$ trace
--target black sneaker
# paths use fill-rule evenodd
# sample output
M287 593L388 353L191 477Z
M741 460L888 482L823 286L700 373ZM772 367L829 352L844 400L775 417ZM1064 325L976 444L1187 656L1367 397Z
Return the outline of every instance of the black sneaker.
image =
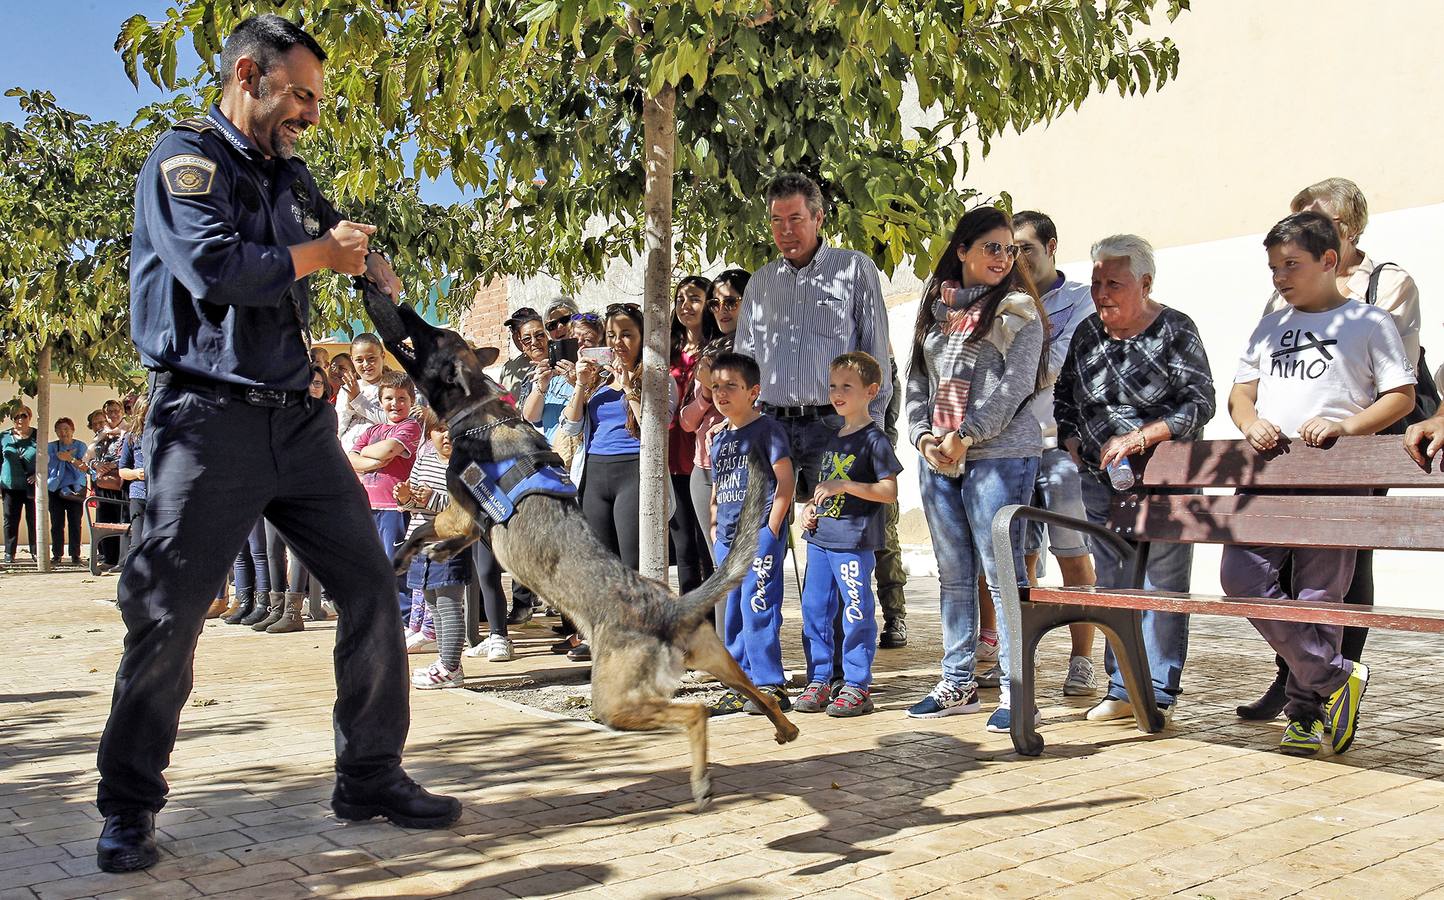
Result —
M879 638L879 649L899 649L907 646L908 640L905 619L885 619Z
M758 691L773 697L777 702L781 711L786 712L792 710L792 705L784 687L780 686L761 686ZM749 698L742 708L745 713L753 715L765 715L765 710Z
M149 810L126 810L106 816L102 832L97 843L97 865L103 872L120 873L143 870L155 865L158 859L158 852L154 834L154 813Z
M533 618L535 607L530 604L515 604L507 615L507 624L513 626L519 626L527 623Z
M399 769L363 782L338 777L332 798L332 810L338 818L347 821L362 821L382 816L397 825L410 828L444 828L457 821L461 813L461 804L454 798L433 794L421 787Z

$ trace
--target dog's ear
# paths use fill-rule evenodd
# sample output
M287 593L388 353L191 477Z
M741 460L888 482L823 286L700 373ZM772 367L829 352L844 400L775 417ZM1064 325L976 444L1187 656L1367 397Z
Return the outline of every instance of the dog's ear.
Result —
M500 349L493 347L484 347L475 349L476 355L479 363L482 368L487 368L494 364L500 354Z

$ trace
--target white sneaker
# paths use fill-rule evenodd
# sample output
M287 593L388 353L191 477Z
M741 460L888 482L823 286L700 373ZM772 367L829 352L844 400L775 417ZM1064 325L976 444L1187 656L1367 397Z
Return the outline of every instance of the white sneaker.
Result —
M998 664L1000 645L997 640L991 641L979 637L976 647L975 670L985 670Z
M448 670L438 661L425 671L413 676L412 683L415 688L423 690L456 687L462 686L464 682L464 677L461 665L453 670Z
M503 662L510 661L514 658L513 643L508 637L497 634L491 634L486 641L487 648L487 661L492 662Z
M1073 656L1070 660L1068 672L1063 685L1063 696L1090 696L1095 694L1097 690L1096 678L1093 665L1088 657L1080 656Z
M407 634L406 643L406 652L409 654L420 653L434 650L436 646L435 640L427 639L422 631Z
M1086 717L1087 721L1113 721L1123 719L1130 719L1134 717L1132 702L1106 697L1087 712Z

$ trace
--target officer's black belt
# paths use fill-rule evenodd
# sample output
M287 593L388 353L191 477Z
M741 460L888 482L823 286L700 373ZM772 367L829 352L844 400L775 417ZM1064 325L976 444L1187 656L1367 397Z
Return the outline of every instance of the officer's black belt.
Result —
M799 419L803 420L818 419L835 413L834 407L828 405L815 405L781 406L763 403L762 408L767 414L777 419Z
M218 396L226 396L253 406L276 408L284 408L304 403L307 396L307 391L292 391L251 387L197 377L192 375L168 371L157 371L155 375L155 385L206 393Z

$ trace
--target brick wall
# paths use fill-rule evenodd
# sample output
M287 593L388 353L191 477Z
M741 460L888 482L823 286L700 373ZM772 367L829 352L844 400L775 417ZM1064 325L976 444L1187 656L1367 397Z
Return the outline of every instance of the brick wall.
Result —
M510 356L512 349L509 335L502 323L508 314L508 279L502 278L483 285L476 293L470 305L461 315L460 333L478 347L493 346L501 349L503 358Z

